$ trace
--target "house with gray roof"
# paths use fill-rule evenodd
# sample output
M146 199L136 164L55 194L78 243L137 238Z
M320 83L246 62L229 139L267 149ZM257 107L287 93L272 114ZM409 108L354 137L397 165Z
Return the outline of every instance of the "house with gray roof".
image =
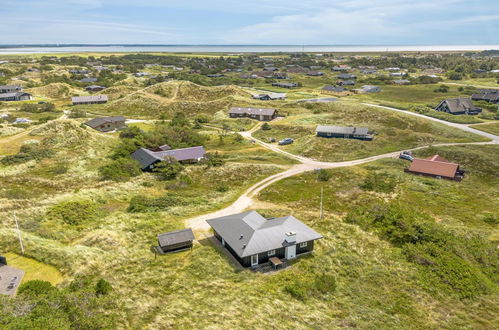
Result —
M478 89L475 94L471 95L471 99L475 101L484 101L492 103L499 103L499 89Z
M455 115L460 115L464 114L469 115L475 115L481 113L482 109L475 106L472 102L470 98L464 98L458 97L460 98L455 98L443 100L435 109L437 111L449 113Z
M275 119L277 116L277 110L272 108L262 108L240 107L231 107L229 111L229 116L232 118L250 117L248 118L256 119L262 121L269 121Z
M102 104L107 102L108 100L108 96L106 95L93 95L89 96L80 96L72 97L72 104L75 105L81 105L98 104Z
M154 151L144 148L140 148L133 153L132 153L131 157L139 162L142 170L145 171L152 171L157 163L164 161L171 157L182 163L195 163L200 161L205 158L206 153L203 146L195 146L197 147L192 147L177 149L164 150L158 151Z
M318 137L333 138L343 138L365 140L373 140L373 135L369 133L369 129L365 127L352 127L332 126L318 125L316 129L316 134Z
M327 93L325 94L332 93L341 93L347 91L347 90L345 87L329 85L326 85L321 89L321 93Z
M264 93L252 95L253 99L266 100L278 100L287 98L285 93L275 93L269 92L271 93Z
M0 85L0 94L9 93L14 93L22 91L22 87L17 85Z
M1 93L0 96L0 101L21 101L32 100L33 98L31 94L30 93L22 92L12 92L8 93Z
M314 248L314 242L324 237L291 215L278 218L265 218L255 211L249 211L241 213L207 220L207 222L212 228L215 236L221 243L239 262L243 267L256 267L261 264L267 263L270 258L274 258L290 260L295 258L301 255L311 253Z
M116 130L121 129L126 127L125 121L126 121L125 117L121 116L112 116L108 117L102 117L91 119L84 124L96 130L103 132L107 132Z

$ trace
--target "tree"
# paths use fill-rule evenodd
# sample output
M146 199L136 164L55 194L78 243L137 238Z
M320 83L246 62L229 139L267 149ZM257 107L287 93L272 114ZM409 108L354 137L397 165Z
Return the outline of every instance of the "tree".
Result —
M167 157L164 161L157 163L153 171L157 176L160 180L165 181L172 180L176 178L183 170L183 165L178 162L175 158L171 157Z

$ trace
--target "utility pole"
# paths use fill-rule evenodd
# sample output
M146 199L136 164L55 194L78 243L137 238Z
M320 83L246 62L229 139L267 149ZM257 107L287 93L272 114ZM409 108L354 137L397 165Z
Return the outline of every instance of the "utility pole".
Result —
M323 187L321 187L321 191L320 206L320 218L322 221L323 217Z
M14 214L14 218L16 225L19 241L22 253L23 257L24 255L24 248L22 240L21 232L19 226L16 214L15 215L15 211Z

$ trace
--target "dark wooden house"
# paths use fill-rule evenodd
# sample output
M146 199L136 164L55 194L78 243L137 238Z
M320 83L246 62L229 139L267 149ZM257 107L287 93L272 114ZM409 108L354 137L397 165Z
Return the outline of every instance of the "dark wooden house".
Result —
M454 98L450 99L444 100L434 109L440 112L444 112L455 115L460 115L464 114L469 115L475 115L481 113L482 109L475 106L472 102L470 98Z
M158 242L159 251L163 253L179 251L192 248L195 238L191 228L180 230L164 233L157 236Z
M232 118L236 118L247 117L258 120L263 121L270 121L276 118L278 113L276 109L270 108L256 108L236 107L232 107L229 111L229 116Z
M121 116L113 116L109 117L104 117L96 118L92 119L84 124L96 130L103 132L107 132L121 129L126 127L126 121L125 117Z
M313 251L315 241L323 237L318 233L292 216L266 219L258 213L254 211L248 211L223 217L206 220L212 228L215 236L221 243L239 262L243 267L256 267L261 264L268 263L270 258L274 258L290 260L302 255Z
M131 157L139 162L142 170L145 171L152 171L157 163L164 161L170 157L174 158L176 160L181 163L196 163L204 159L206 154L205 150L203 146L199 146L177 149L166 149L170 146L162 146L160 151L154 151L144 148L140 148L133 153Z

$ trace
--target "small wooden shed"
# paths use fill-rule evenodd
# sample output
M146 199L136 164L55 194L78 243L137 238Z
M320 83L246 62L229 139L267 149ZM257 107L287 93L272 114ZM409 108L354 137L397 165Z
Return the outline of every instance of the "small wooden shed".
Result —
M160 252L164 253L182 250L192 248L193 244L193 240L195 239L192 229L188 228L188 229L179 230L165 233L158 235L158 240L159 248Z

